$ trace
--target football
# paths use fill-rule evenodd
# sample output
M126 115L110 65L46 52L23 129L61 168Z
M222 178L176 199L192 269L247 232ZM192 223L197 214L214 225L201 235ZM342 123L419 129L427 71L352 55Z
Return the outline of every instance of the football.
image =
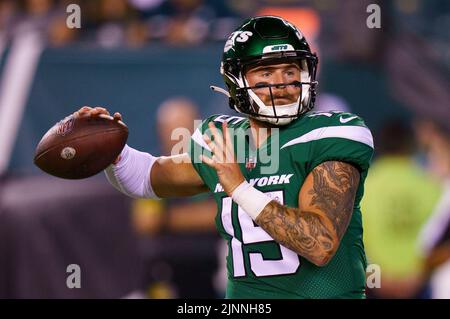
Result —
M90 177L100 172L110 165L117 157L125 145L128 137L128 128L122 121L114 120L113 117L104 114L94 117L80 116L77 112L63 119L48 130L39 143L36 148L34 159L35 165L48 174L65 179L81 179Z

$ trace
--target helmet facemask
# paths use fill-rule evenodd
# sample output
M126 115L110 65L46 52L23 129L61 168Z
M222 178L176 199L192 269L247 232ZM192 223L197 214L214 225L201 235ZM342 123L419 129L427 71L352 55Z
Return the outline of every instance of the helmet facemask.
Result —
M235 89L235 100L231 96L230 101L238 112L247 114L255 119L277 125L284 125L288 124L298 117L312 108L311 99L315 94L315 67L311 68L306 58L302 57L297 53L284 52L281 54L273 55L266 55L252 61L242 62L233 70L238 72L237 74L231 70L223 70L225 76L228 80L227 83L231 92ZM254 67L261 65L274 65L283 63L294 63L298 65L300 69L300 81L294 81L290 83L262 83L252 87L248 85L248 81L245 75L246 71ZM292 87L298 87L298 96L294 102L286 104L276 104L275 99L283 96L274 96L274 89L280 87L291 87L291 91L293 91ZM265 104L258 95L257 92L265 88L270 98L270 103Z

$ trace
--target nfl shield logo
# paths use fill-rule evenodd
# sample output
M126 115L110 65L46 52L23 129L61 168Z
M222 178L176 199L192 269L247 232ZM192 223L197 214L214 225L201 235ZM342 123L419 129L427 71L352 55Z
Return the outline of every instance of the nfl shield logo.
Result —
M57 127L56 130L56 134L62 136L64 136L72 131L74 124L74 116L72 115L65 118L59 122Z
M251 170L256 167L256 157L251 156L247 158L246 157L246 161L245 166L247 170Z

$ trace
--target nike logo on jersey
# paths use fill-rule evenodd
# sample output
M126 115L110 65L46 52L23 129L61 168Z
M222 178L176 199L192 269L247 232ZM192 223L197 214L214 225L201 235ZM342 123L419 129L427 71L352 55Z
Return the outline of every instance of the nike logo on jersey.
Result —
M345 118L341 117L339 118L340 122L344 124L352 120L357 118L359 116L350 116L352 117Z
M250 179L249 183L253 186L263 187L264 186L275 185L286 184L290 183L290 178L295 174L283 174L281 175L277 175L266 177ZM217 183L214 191L215 193L222 192L224 191L222 185L219 183Z

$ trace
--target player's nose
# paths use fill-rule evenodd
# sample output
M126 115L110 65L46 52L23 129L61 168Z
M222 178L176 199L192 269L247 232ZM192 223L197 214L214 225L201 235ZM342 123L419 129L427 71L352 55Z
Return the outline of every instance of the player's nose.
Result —
M276 72L275 72L272 80L274 80L272 84L276 85L272 88L277 89L285 89L286 87L285 82L286 82L283 76L282 72L278 72L280 71Z

